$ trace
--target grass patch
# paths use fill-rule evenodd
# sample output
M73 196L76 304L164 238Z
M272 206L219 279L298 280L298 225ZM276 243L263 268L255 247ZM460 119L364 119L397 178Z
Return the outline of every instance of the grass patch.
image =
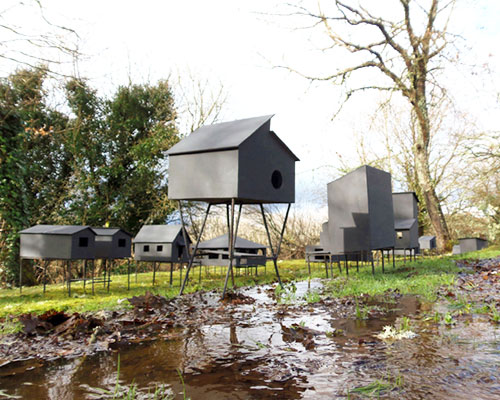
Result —
M139 273L135 282L135 275L131 275L131 288L127 291L127 275L113 275L109 294L102 284L95 284L95 295L90 294L90 286L87 282L87 293L84 292L82 283L72 283L72 296L68 298L66 288L62 283L47 286L47 292L43 295L43 286L24 287L21 295L18 289L0 289L0 318L27 313L42 313L49 310L72 312L81 312L118 309L131 306L124 299L132 296L143 295L147 290L171 299L179 294L179 271L174 271L173 287L169 286L169 271L156 272L156 285L152 287L152 272ZM396 269L387 264L385 274L381 272L381 267L377 265L375 275L371 275L371 265L361 266L358 274L352 265L349 276L341 275L335 267L333 279L325 281L326 289L323 294L336 297L357 296L363 294L380 295L389 290L396 290L403 294L416 294L432 300L436 298L436 289L441 286L453 284L458 269L453 260L462 257L428 257L409 263L397 262ZM304 259L278 262L281 277L287 290L277 289L281 301L286 302L294 297L293 282L309 278L308 269ZM184 292L189 293L201 290L222 290L226 271L218 267L203 268L199 282L199 267L195 267L190 274L190 282ZM264 268L260 267L258 276L252 275L243 270L235 272L236 287L277 282L273 264L269 262L264 274ZM489 248L481 251L467 254L468 258L486 258L500 255L500 248ZM15 319L9 318L0 323L0 333L15 330L16 324ZM324 266L320 264L312 264L312 277L325 277ZM312 291L305 300L312 303L317 301L317 295Z

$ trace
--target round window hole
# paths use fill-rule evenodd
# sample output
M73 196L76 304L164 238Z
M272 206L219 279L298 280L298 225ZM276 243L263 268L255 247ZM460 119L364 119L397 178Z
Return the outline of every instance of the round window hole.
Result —
M282 185L283 181L283 178L281 172L277 170L276 170L272 173L271 180L272 185L275 189L279 189Z

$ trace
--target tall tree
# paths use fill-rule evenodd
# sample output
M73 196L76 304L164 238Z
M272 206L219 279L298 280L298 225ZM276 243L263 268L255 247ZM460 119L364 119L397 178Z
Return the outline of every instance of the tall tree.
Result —
M346 100L356 93L371 90L399 93L406 99L417 122L417 129L412 148L415 161L415 170L420 189L432 226L437 238L438 246L442 251L447 245L450 237L439 196L436 191L436 182L432 179L430 161L431 140L435 129L429 117L434 99L445 95L438 83L438 71L444 62L447 55L445 51L450 43L450 37L447 31L449 19L453 10L455 0L430 0L426 1L404 0L394 0L390 2L393 7L388 9L387 3L358 1L356 5L339 0L335 0L326 13L318 6L318 11L314 12L303 6L298 6L296 13L314 19L314 25L323 26L330 42L326 49L348 52L348 56L341 58L337 52L338 67L333 66L333 72L324 77L301 74L311 80L332 82L346 87Z
M161 81L154 85L134 85L119 87L115 94L109 99L100 98L94 90L81 80L72 80L66 84L68 102L75 117L71 122L67 135L67 143L73 155L73 185L67 201L69 206L67 211L73 220L83 224L120 226L134 232L144 223L164 222L173 210L172 206L167 200L167 187L165 153L178 139L176 124L176 113L170 87L167 81Z
M46 95L43 85L46 74L44 69L20 70L0 82L0 241L0 276L10 281L18 275L18 232L33 222L37 222L57 213L59 206L60 193L70 173L67 162L67 155L64 149L62 133L66 124L67 118L46 105Z

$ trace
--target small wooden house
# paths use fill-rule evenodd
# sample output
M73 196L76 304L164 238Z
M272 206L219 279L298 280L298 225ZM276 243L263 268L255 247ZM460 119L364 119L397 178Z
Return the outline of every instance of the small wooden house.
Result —
M96 233L95 242L96 251L95 258L98 259L122 259L131 257L132 235L129 233L119 228L97 228L93 227L93 231Z
M489 245L488 244L487 240L480 238L461 238L459 239L460 253L464 253L481 250L481 249L485 248Z
M394 225L394 214L391 185L391 175L384 171L368 166L363 166L328 184L327 188L329 221L328 230L330 244L329 249L333 254L342 254L394 248L395 244Z
M167 262L176 263L183 263L189 261L188 250L184 239L181 225L144 225L133 240L134 246L134 260L139 261ZM189 246L191 242L189 236L187 236Z
M169 200L194 200L214 203L226 202L234 198L238 203L293 203L295 199L295 163L298 159L270 128L271 115L202 126L168 150L169 160Z
M421 236L419 239L419 246L421 250L431 250L436 248L436 237L434 236L428 235L426 236Z
M417 250L419 245L418 238L418 200L414 192L404 192L400 193L393 193L392 195L394 214L395 240L395 249L402 250Z
M20 232L20 258L25 259L54 260L87 260L96 258L96 245L95 243L96 233L90 226L58 225L36 225Z
M229 246L228 235L225 234L213 239L199 243L200 255L195 258L201 265L210 266L225 266L229 265ZM237 267L265 266L267 260L266 256L268 248L264 245L250 241L240 237L236 237L234 253L234 266Z

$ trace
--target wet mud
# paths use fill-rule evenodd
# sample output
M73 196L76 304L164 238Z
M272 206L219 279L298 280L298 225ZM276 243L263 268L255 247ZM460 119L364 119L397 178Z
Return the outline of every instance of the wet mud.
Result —
M190 399L356 399L370 396L392 399L500 399L500 337L493 307L499 306L500 259L494 262L461 263L464 270L453 287L442 289L439 302L430 304L414 296L404 296L391 292L379 298L333 299L323 293L320 301L313 302L323 290L322 282L317 280L294 283L284 295L270 286L264 286L240 289L222 303L216 292L198 293L171 300L148 294L130 299L133 309L116 312L103 312L88 316L51 313L41 317L23 316L24 332L0 338L0 396L36 399L88 399L109 398L98 389L114 390L120 354L120 382L121 386L136 384L141 398L151 398L154 389L163 384L175 399L182 399L184 391ZM416 336L410 339L382 339L378 336L386 326L401 327L405 322ZM458 308L459 302L471 304Z

